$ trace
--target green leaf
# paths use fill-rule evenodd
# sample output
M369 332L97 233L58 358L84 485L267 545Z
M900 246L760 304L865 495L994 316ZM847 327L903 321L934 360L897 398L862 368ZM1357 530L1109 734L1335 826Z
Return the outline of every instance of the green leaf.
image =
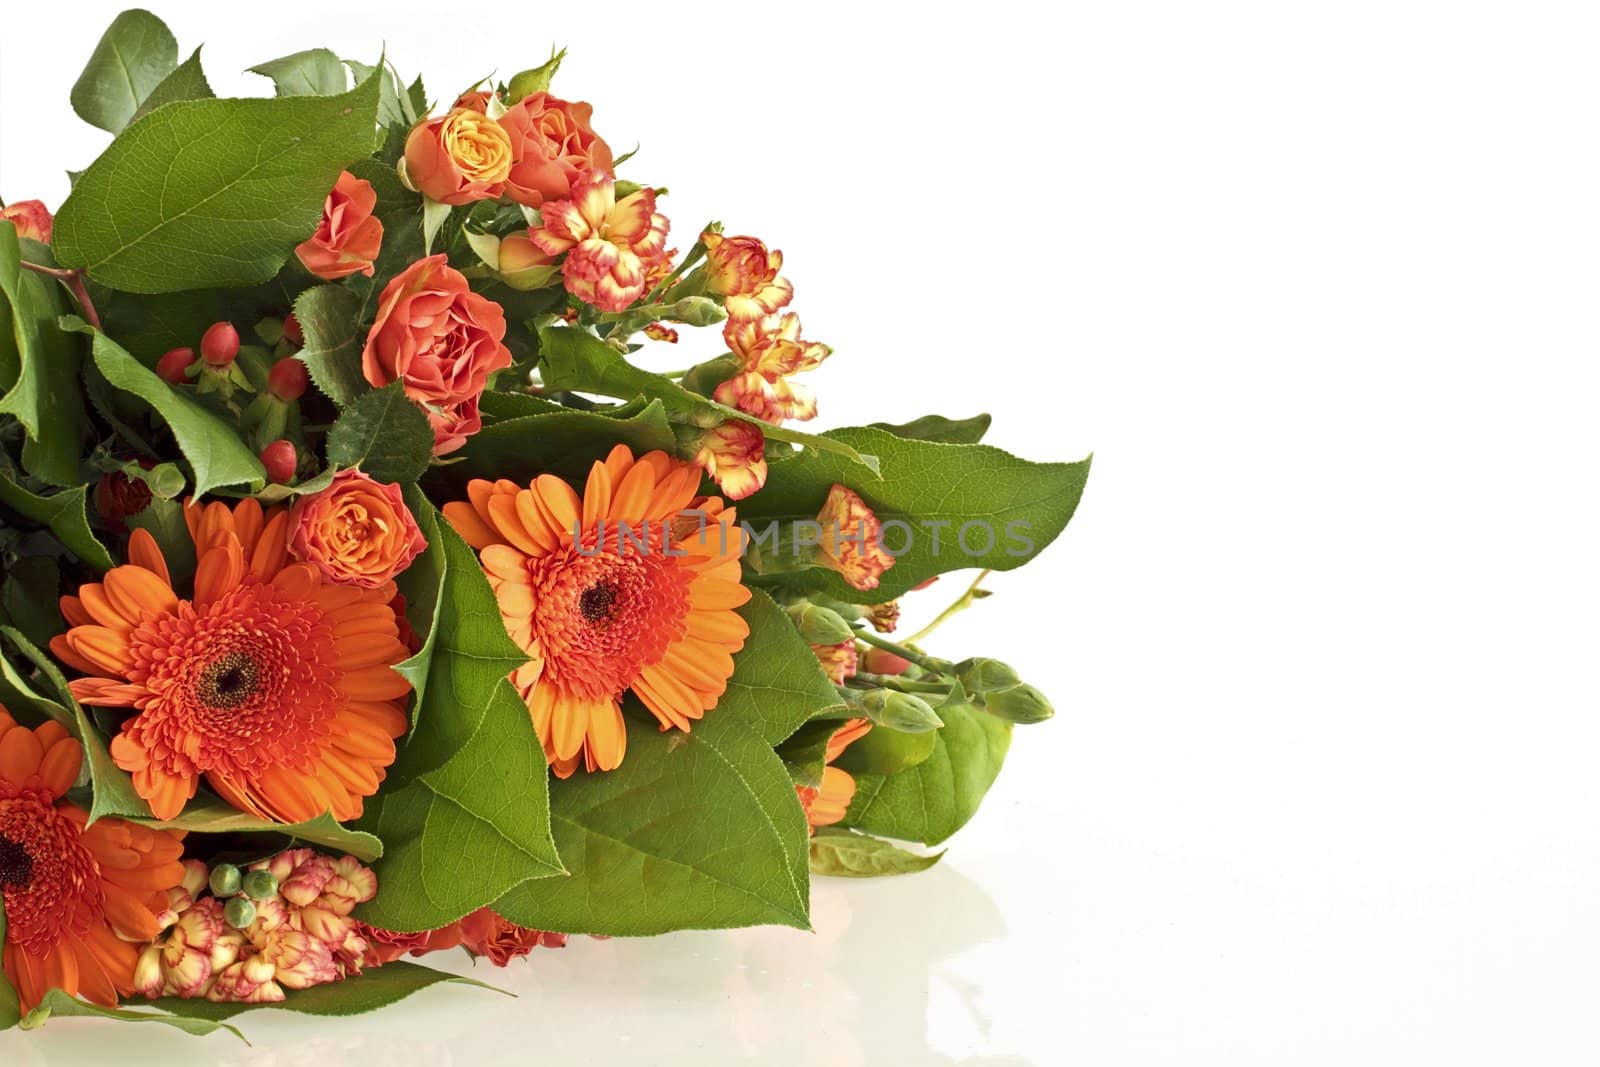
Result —
M653 450L675 451L676 441L661 401L653 400L627 417L565 409L499 420L472 437L459 454L462 460L448 470L452 476L464 478L508 479L525 483L538 474L553 474L581 485L594 464L618 444L627 444L637 457ZM505 411L504 398L497 397L489 406Z
M119 13L101 38L82 73L72 88L70 97L73 108L85 121L114 134L120 133L132 119L141 104L175 68L177 63L177 42L165 24L151 12L135 9Z
M379 86L375 77L339 96L241 100L175 101L151 113L115 141L81 176L55 220L54 251L63 266L87 270L101 284L131 292L158 293L206 287L248 286L271 280L297 244L315 230L327 194L346 165L371 153Z
M302 990L289 990L282 1002L266 1004L217 1003L201 999L189 1000L166 998L150 1002L151 1006L196 1020L219 1022L252 1010L281 1010L319 1016L348 1016L370 1012L397 1002L427 987L444 982L456 983L503 993L491 985L404 961L396 961L363 972L358 978L315 986Z
M58 607L60 571L56 559L42 556L25 556L12 563L0 587L0 606L13 625L35 643L42 646L64 630L64 622Z
M348 167L353 175L372 184L377 200L373 214L385 227L372 278L356 274L343 283L357 295L359 302L354 321L368 321L375 301L392 278L424 255L420 216L423 201L420 195L406 188L400 180L394 166L376 159L363 159Z
M410 125L411 121L408 117L402 100L398 77L392 68L385 64L381 77L380 97L378 111L378 121L381 128L393 125ZM359 84L373 73L374 67L359 61L345 59L345 63Z
M810 843L810 869L813 874L844 877L872 877L903 874L924 870L938 862L944 853L924 856L909 852L887 841L836 827L823 827L817 829Z
M199 497L220 486L245 485L259 489L265 482L265 470L234 428L193 399L174 388L113 341L73 316L62 318L65 328L91 335L94 362L111 385L145 400L167 421L193 471L194 496Z
M88 487L83 485L46 497L30 493L0 474L0 503L26 518L49 527L60 542L80 560L103 573L116 564L90 526L87 514Z
M3 969L0 969L0 1031L5 1031L17 1025L21 1021L20 1003L17 993L8 981ZM0 895L0 946L5 943L7 921L5 911L3 895Z
M10 329L0 339L0 347L8 353L5 361L17 367L14 383L0 400L0 414L14 414L28 435L23 447L23 465L31 474L55 486L79 485L78 458L87 423L78 379L82 346L62 331L56 321L65 307L58 282L22 268L22 249L11 222L0 222L0 291L10 312L6 317Z
M842 699L806 643L785 613L766 593L753 589L751 600L738 611L751 629L744 648L735 656L735 668L724 694L711 714L733 717L756 731L769 746L776 746L791 736L805 722L843 707Z
M153 499L150 505L126 520L128 527L145 529L153 536L165 559L175 589L185 589L194 574L197 560L195 546L179 501Z
M248 68L253 73L264 75L273 80L277 97L304 96L330 96L346 92L349 82L349 76L343 62L332 52L326 49L318 48L295 53Z
M476 732L446 763L398 788L389 789L369 800L361 826L385 841L385 855L374 866L380 894L359 912L363 920L387 929L410 931L436 929L488 904L522 883L565 873L551 833L547 765L524 702L502 674ZM444 689L437 678L432 691Z
M856 778L856 791L843 825L890 837L936 845L950 837L972 817L999 772L1010 743L1011 724L969 706L951 705L938 709L946 725L938 731L934 751L924 762L890 777L863 775Z
M11 641L40 672L56 693L60 702L46 701L65 709L70 718L63 720L57 711L44 707L45 712L60 721L82 742L93 786L93 798L88 821L93 822L104 816L121 816L149 819L152 815L149 805L136 793L130 777L113 763L104 740L95 728L85 710L72 695L66 680L55 663L12 627L0 627L0 635ZM26 688L26 684L7 661L0 665L12 685Z
M312 380L320 390L342 408L372 389L362 372L362 349L365 342L358 325L359 299L343 285L318 285L303 292L294 304L294 314L303 332L304 346L297 357L306 364Z
M425 412L405 395L402 383L397 381L383 388L365 393L347 407L329 432L326 445L327 459L342 468L359 468L377 480L405 484L416 481L427 468L432 456L434 434Z
M651 718L639 714L630 724L626 757L618 769L602 774L580 774L551 786L551 816L558 849L573 877L528 882L494 903L494 909L511 921L536 928L624 936L647 936L680 929L715 929L774 923L804 929L809 927L806 824L793 784L767 740L719 706L687 733L658 733Z
M834 572L819 568L781 575L783 583L808 592L820 591L847 602L876 603L897 597L934 575L965 568L1013 569L1033 558L1061 532L1075 511L1089 471L1089 459L1073 463L1031 463L989 446L946 444L903 439L881 429L858 427L832 431L824 435L880 457L883 478L864 477L862 469L831 454L810 450L770 459L768 482L762 491L740 503L739 515L760 536L771 523L813 522L834 483L844 484L859 494L884 525L883 544L897 557L875 590L852 589ZM792 546L792 531L784 529L781 543Z
M133 116L133 122L161 106L178 101L201 99L213 99L215 95L204 74L201 64L201 48L197 47L190 57L172 71L145 99Z
M833 736L849 720L841 719L820 718L804 724L777 748L795 784L819 788L826 762L827 747Z
M415 485L405 488L406 501L426 541L426 547L397 578L398 590L405 599L408 617L416 633L422 636L422 644L413 655L394 667L413 685L411 726L414 730L427 697L427 686L438 637L438 615L446 594L447 558L439 514ZM447 718L453 709L445 708L443 714Z
M226 1030L243 1041L243 1036L237 1029L227 1024L199 1017L186 1017L159 1011L104 1007L70 997L59 989L52 989L46 993L40 1004L21 1021L21 1029L32 1030L45 1025L51 1018L92 1017L111 1019L126 1022L149 1022L168 1025L194 1036L203 1036L219 1030ZM188 1001L183 1004L208 1004L206 1001Z
M139 819L135 821L157 829L181 830L199 833L274 833L350 855L364 862L372 862L383 854L383 842L371 834L344 827L329 812L301 823L285 824L263 820L237 810L218 800L202 795L191 801L178 816L169 820Z
M630 364L622 354L585 330L568 327L547 327L540 330L540 358L545 388L592 393L627 400L643 395L660 399L669 411L697 425L710 426L732 418L759 426L768 440L784 441L834 454L868 469L864 475L878 471L876 457L858 451L846 442L828 435L815 435L769 424L692 392L664 376L649 372Z
M990 428L992 418L987 414L981 414L967 419L953 420L937 415L924 416L904 424L894 424L883 422L871 423L872 427L884 430L902 438L944 443L963 444L977 444Z
M95 296L104 332L147 367L153 368L161 356L172 349L187 347L198 350L201 337L211 324L225 319L222 290L204 289L148 296L141 296L101 288Z

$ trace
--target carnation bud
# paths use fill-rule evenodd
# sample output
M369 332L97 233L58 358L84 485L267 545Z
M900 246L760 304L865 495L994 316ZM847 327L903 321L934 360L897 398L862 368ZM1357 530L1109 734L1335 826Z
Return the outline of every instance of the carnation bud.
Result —
M291 313L283 322L283 337L298 348L304 345L304 339L301 327L295 315Z
M682 383L686 389L703 396L711 396L719 385L733 377L740 369L739 359L728 353L696 365L689 370L682 379Z
M227 322L217 322L207 329L202 338L200 348L201 356L208 365L219 368L229 366L237 356L240 346L239 334L234 326Z
M989 713L1011 722L1024 725L1041 722L1052 717L1055 711L1046 697L1033 686L1024 683L986 693L983 698L983 706Z
M910 733L920 733L941 728L944 724L931 706L917 696L888 689L875 689L863 694L860 703L863 710L872 722L890 729Z
M720 303L708 297L702 296L691 296L678 300L671 308L668 318L693 326L709 326L724 321L727 317L726 311Z
M224 908L224 918L228 925L236 929L243 929L250 926L255 920L257 916L257 910L254 902L246 896L234 896L228 900Z
M169 350L157 362L156 369L159 376L169 383L175 385L183 384L187 379L186 371L195 361L196 357L193 348L184 347Z
M786 609L800 634L810 645L835 645L853 640L854 632L847 622L835 612L806 601L801 601Z
M231 897L240 892L243 878L238 867L232 864L222 863L212 868L208 884L213 895L219 897Z
M305 394L309 385L309 378L306 364L299 359L291 356L279 359L271 368L268 375L268 388L273 395L284 401L295 401Z
M866 671L877 674L898 676L905 673L912 665L911 661L890 651L873 646L867 650L863 659L863 666Z
M279 886L277 879L269 869L249 870L244 876L242 886L244 894L254 901L267 900L277 895Z
M259 458L266 470L268 480L274 483L287 484L293 480L298 464L298 456L294 445L287 440L279 439L270 443L261 450Z
M972 657L955 666L954 672L958 681L967 692L973 694L983 694L1013 687L1021 684L1021 679L1014 669L999 660L985 657Z

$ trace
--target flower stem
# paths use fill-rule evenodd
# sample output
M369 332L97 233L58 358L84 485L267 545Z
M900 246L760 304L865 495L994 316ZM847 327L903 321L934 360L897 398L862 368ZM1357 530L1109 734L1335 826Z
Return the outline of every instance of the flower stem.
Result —
M967 589L959 598L945 609L926 626L907 639L907 643L916 643L925 639L938 629L945 621L969 607L984 592L979 587L982 581L992 573L992 569L985 569L980 572Z
M22 268L56 279L62 282L74 296L86 321L96 330L102 330L101 321L88 293L84 277L80 271L76 270L50 267L23 260L19 263Z
M942 675L948 666L945 662L884 638L865 630L858 630L855 635L856 639L897 655L925 669Z

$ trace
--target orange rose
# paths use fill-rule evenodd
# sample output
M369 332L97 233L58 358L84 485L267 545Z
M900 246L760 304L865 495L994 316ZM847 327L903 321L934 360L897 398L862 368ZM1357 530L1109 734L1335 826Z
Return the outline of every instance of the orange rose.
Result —
M511 139L513 161L505 185L506 194L519 203L536 209L546 201L569 198L573 183L581 173L591 170L612 174L614 160L609 146L591 128L592 106L586 103L570 103L541 92L529 95L510 107L499 121Z
M53 216L40 200L24 200L0 208L0 217L13 223L19 238L30 239L46 244L50 242L53 230Z
M365 379L378 388L401 380L406 395L423 407L435 429L435 453L441 455L460 446L481 427L477 401L492 374L512 364L512 355L502 342L506 332L505 312L497 303L470 291L466 277L446 264L446 255L439 254L415 262L386 285L362 355Z
M513 155L511 140L498 122L475 110L457 107L442 117L422 122L410 132L404 151L404 176L412 187L434 201L454 205L499 197L511 168Z
M371 184L344 170L326 200L322 220L314 235L296 247L296 254L308 271L324 280L333 281L358 273L371 277L374 273L374 261L380 249L383 233L382 222L372 215L377 196Z
M426 547L426 541L405 503L399 485L378 482L356 469L337 472L328 488L298 500L290 513L290 549L297 558L317 568L328 582L370 589L380 587L402 572Z

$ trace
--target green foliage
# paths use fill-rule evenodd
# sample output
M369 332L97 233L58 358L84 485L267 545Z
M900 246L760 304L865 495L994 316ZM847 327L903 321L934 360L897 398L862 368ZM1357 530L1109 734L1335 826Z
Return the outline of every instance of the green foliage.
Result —
M205 77L201 64L201 48L197 47L190 57L181 64L162 80L143 102L133 116L134 122L159 107L172 102L201 99L212 99L215 95Z
M359 468L377 480L404 484L414 482L426 469L432 458L434 432L424 412L404 394L402 383L397 381L383 388L365 393L348 406L329 432L326 449L328 461L342 468Z
M109 338L70 315L62 320L66 328L91 335L94 363L112 386L143 399L167 422L193 472L194 495L201 496L218 487L244 485L258 488L265 483L265 471L234 428L189 396L174 388Z
M605 413L573 410L551 405L552 411L501 419L470 438L451 474L463 478L508 479L525 484L538 474L553 474L582 485L592 466L618 444L627 444L637 457L653 450L675 451L676 442L664 408L658 399ZM490 410L509 411L515 408L506 401L541 401L532 397L510 397L502 394L489 402Z
M65 628L58 605L60 572L57 560L44 556L24 556L12 562L0 584L0 617L27 637L33 643L42 647Z
M189 1014L183 1015L153 1010L125 1008L108 1008L71 997L57 988L46 993L40 1004L21 1021L21 1029L32 1030L44 1026L50 1019L80 1017L103 1018L127 1022L146 1022L167 1025L194 1036L203 1036L222 1029L243 1040L243 1035L234 1027L198 1016L192 1006L206 1001L179 1001L175 1003L185 1005ZM174 1002L162 1001L164 1005Z
M842 877L873 877L911 873L927 869L939 861L943 853L925 856L909 852L887 841L838 827L822 827L817 829L810 843L810 869L813 874Z
M217 799L202 796L190 802L179 815L169 820L140 819L136 821L157 829L181 830L196 833L267 833L286 836L295 840L350 855L369 864L383 855L383 843L374 835L344 827L329 812L305 822L288 824L266 821L237 810Z
M87 564L102 572L115 565L109 553L97 538L88 521L87 509L88 487L84 485L46 497L30 493L0 474L0 503L26 518L47 526L66 549Z
M152 13L136 9L119 13L97 44L84 70L71 90L71 102L74 109L85 121L114 134L120 133L135 116L141 105L174 70L177 64L177 42L165 24Z
M985 436L993 420L988 414L981 414L964 420L953 420L937 415L924 416L903 424L880 422L869 424L874 428L884 430L902 438L952 444L976 444Z
M253 66L248 70L272 79L277 97L302 96L332 96L345 92L350 81L345 65L334 52L321 48L317 48L299 52Z
M328 97L177 101L152 112L119 138L81 175L55 221L54 248L62 266L85 269L101 284L131 292L158 293L197 288L255 285L273 278L294 247L316 228L326 196L344 167L371 152L378 100L379 80L372 76L350 92Z
M306 289L294 303L294 314L302 329L304 345L297 358L306 364L313 384L342 408L372 389L362 373L362 351L364 340L357 323L359 300L347 287L329 284Z
M217 1023L251 1010L280 1010L319 1016L348 1016L367 1013L397 1002L427 987L444 982L456 983L502 993L488 984L438 971L408 961L396 961L363 972L359 980L331 983L300 990L289 990L283 1002L270 1004L216 1003L202 999L186 1000L168 998L150 1002L151 1006L195 1022L209 1021Z
M1011 724L985 713L959 704L939 708L946 725L938 731L934 751L918 765L891 776L859 775L856 791L844 824L866 832L935 845L947 839L969 821L999 772L1010 743Z
M142 511L126 520L129 527L145 529L153 536L166 561L175 589L184 590L193 575L196 565L196 550L179 501L156 499Z
M7 375L11 386L0 399L0 414L14 415L27 433L22 455L24 467L36 477L56 486L76 486L79 482L78 458L87 425L78 378L82 346L61 330L56 321L65 307L58 282L22 268L23 248L12 223L0 221L0 290L6 310L0 333L0 364L15 368L15 376Z

